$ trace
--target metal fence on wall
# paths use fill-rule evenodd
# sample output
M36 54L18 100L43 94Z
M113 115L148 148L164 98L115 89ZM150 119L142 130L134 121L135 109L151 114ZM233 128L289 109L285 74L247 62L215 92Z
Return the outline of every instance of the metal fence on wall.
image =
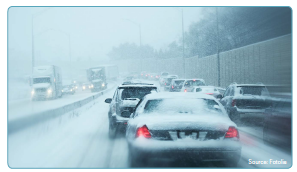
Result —
M231 82L244 83L254 83L261 82L268 85L282 85L286 92L291 92L292 61L291 57L292 51L292 39L291 34L283 36L243 47L220 53L220 65L221 87L227 87ZM112 63L117 64L120 71L130 72L134 71L141 72L141 71L156 72L166 71L170 73L180 75L178 76L183 76L183 59L181 58L157 59L153 58L138 60L133 59L114 61ZM218 63L217 54L200 58L196 56L190 58L186 58L185 64L186 78L202 78L206 81L207 85L218 85Z

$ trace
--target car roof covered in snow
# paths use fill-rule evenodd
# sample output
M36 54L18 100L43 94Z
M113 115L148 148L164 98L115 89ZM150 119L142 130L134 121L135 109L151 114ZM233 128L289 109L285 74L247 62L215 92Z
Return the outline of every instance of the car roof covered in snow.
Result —
M163 78L167 78L178 77L178 75L168 75Z
M192 88L214 88L218 89L218 87L212 86L195 86Z
M190 79L185 79L186 81L195 80L199 80L205 82L204 79L198 78L194 78Z
M156 87L157 89L157 86L153 84L143 83L127 83L125 84L125 83L119 86L118 87L118 88L133 87Z
M154 94L150 94L146 95L146 99L150 99L148 100L155 99L192 99L197 98L208 99L217 100L214 97L206 94L194 93L175 92L169 92L171 93L165 92L159 92L161 93Z

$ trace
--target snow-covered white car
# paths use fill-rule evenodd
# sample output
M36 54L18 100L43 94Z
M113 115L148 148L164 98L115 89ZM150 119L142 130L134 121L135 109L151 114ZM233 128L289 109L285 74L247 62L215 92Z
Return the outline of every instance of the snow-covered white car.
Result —
M190 92L201 93L210 95L218 99L221 99L222 98L222 94L219 91L217 87L213 86L195 86L195 88L194 86Z
M239 139L239 133L236 124L230 120L224 108L214 97L205 94L171 93L162 92L155 94L150 94L144 97L141 103L138 104L135 111L128 122L126 133L129 151L130 163L132 167L138 166L142 167L155 160L164 159L178 161L186 159L193 162L200 161L223 161L228 166L236 166L241 156L241 145Z

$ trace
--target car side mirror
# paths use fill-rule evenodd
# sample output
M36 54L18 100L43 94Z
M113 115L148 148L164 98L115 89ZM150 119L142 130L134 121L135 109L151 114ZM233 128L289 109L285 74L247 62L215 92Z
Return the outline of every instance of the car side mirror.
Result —
M221 108L217 105L212 106L215 108L213 109L219 110Z
M105 103L111 103L112 101L112 99L111 98L107 98L106 100L105 98Z

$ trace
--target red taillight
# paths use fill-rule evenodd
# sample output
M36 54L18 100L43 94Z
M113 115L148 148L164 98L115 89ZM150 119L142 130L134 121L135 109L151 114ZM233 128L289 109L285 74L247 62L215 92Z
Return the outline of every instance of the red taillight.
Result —
M232 104L231 104L233 107L236 106L236 100L234 98L232 101Z
M205 93L209 95L213 95L213 93Z
M146 74L146 76L147 76L147 75Z
M184 91L185 92L187 92L186 88Z
M166 86L166 83L165 84Z
M229 128L225 135L225 138L232 138L236 137L239 138L239 134L237 129L236 128L231 126L230 128L229 126Z
M143 126L137 129L136 137L140 137L151 138L151 135L146 125Z
M173 84L172 86L172 90L174 88Z
M195 79L192 81L197 81Z

